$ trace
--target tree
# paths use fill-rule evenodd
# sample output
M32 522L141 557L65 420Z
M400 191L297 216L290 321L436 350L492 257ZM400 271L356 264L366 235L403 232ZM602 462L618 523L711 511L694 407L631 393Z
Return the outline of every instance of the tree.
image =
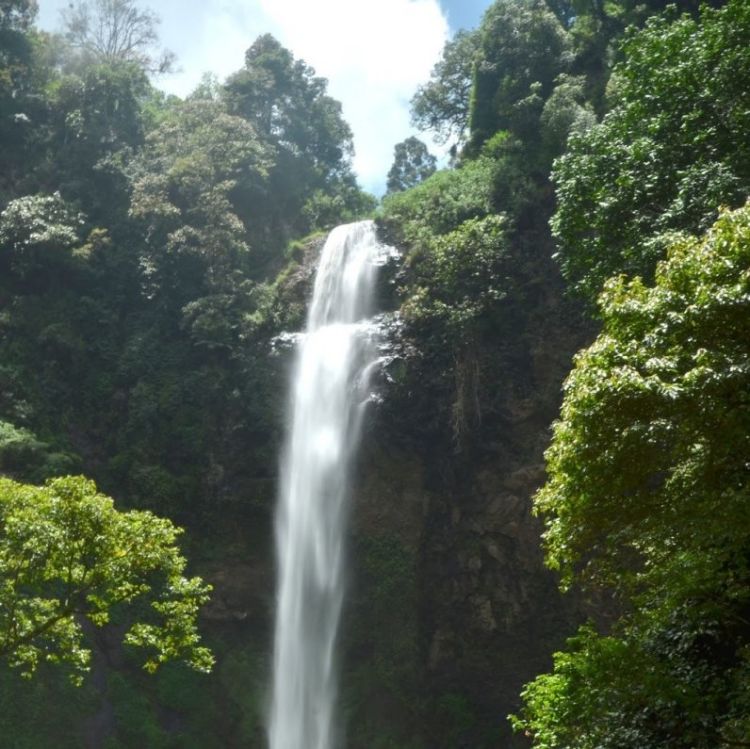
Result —
M7 476L16 476L20 475L38 477L58 475L76 470L77 464L75 456L54 450L53 446L40 440L29 430L25 428L20 428L9 422L0 420L0 472Z
M67 664L78 681L89 668L90 650L85 646L86 621L99 628L112 621L127 622L124 644L145 650L145 668L152 672L165 662L178 658L198 670L209 671L213 660L209 651L201 646L195 623L199 607L208 600L210 588L199 578L184 577L185 560L180 554L175 543L180 531L167 520L142 511L119 512L111 499L97 492L94 483L79 476L51 479L41 488L0 477L0 658L30 677L41 662Z
M4 204L13 196L11 186L19 179L28 174L31 158L27 149L32 124L37 114L44 111L44 106L40 101L41 97L32 95L35 73L34 47L31 27L37 10L36 3L31 0L0 0L0 145L0 204Z
M430 81L419 87L411 102L412 122L421 130L428 130L434 132L439 143L448 143L451 139L455 141L454 149L461 145L466 138L469 122L470 101L473 71L480 40L479 32L460 30L444 47L440 61L432 69Z
M412 136L394 146L394 161L387 175L387 192L392 193L408 189L417 185L435 172L437 162L436 157L430 154L424 142Z
M542 144L548 156L548 164L552 164L554 159L564 153L569 136L573 133L584 133L596 124L596 117L585 97L585 84L583 76L572 76L563 74L557 78L554 89L545 103L540 118Z
M492 212L492 165L488 159L480 158L469 162L454 170L441 170L411 190L390 194L384 198L382 220L386 229L398 244L402 243L421 252L427 250L435 236L446 234L458 229L463 223L472 218L483 218Z
M38 10L38 5L36 0L0 0L0 30L12 29L21 31L25 31L29 29L35 17Z
M523 141L534 143L538 133L538 120L544 103L550 94L559 75L565 71L570 44L569 37L558 20L541 0L498 0L487 9L479 30L479 40L474 73L470 112L470 146L475 153L486 140L500 130L507 130Z
M642 274L650 278L674 230L705 231L715 218L719 205L739 206L750 192L750 147L747 136L750 129L750 6L740 0L732 0L722 10L703 9L700 23L687 15L674 21L664 17L652 17L642 32L632 33L623 44L625 59L614 71L612 87L617 103L600 124L570 138L569 151L557 162L552 176L557 185L558 208L552 222L563 273L580 293L593 301L606 278L617 273Z
M76 74L62 75L51 88L47 104L46 127L40 131L39 148L45 155L37 170L36 179L44 186L52 185L68 200L77 201L93 223L112 229L126 219L131 190L123 167L143 143L147 124L144 109L152 90L145 72L137 63L127 63L87 65Z
M11 201L0 214L0 270L11 272L23 279L40 272L58 274L61 266L70 255L70 250L79 243L84 217L63 200L58 192L52 195L27 196Z
M325 177L335 174L345 167L352 152L351 130L341 117L341 105L326 94L327 80L315 75L315 71L303 61L297 59L269 33L258 38L246 52L244 69L229 78L226 89L230 110L253 122L259 132L293 155L303 157Z
M147 285L151 286L178 287L183 293L177 302L179 306L208 291L216 291L231 285L233 271L241 269L248 253L247 232L233 203L233 191L238 185L258 191L264 186L271 162L271 148L263 143L253 125L242 118L227 113L225 104L220 101L193 98L175 107L160 126L149 134L145 146L130 168L133 181L130 215L142 223L147 237L143 267L148 269ZM181 274L178 281L174 276L175 272Z
M275 241L283 243L295 232L303 233L314 228L306 224L303 207L317 190L341 195L345 203L351 203L350 181L353 147L351 130L343 119L340 103L327 94L327 82L302 60L298 60L271 35L267 34L258 38L246 52L245 67L227 79L224 95L230 113L245 118L254 126L261 139L274 153L274 164L270 171L267 195L242 195L247 205L268 219L268 231L263 243L270 245Z
M577 580L590 589L608 587L620 603L622 612L607 638L585 629L567 654L557 655L555 672L526 687L526 709L518 725L536 736L537 746L551 749L672 747L699 749L746 744L750 738L750 627L747 620L750 592L750 483L746 466L750 452L750 315L750 208L723 214L705 238L674 238L666 260L657 267L654 286L621 277L609 280L600 299L603 330L592 346L579 355L565 387L565 399L547 456L548 481L535 498L536 511L544 515L547 563L562 573L565 585Z
M77 0L62 11L65 35L70 44L82 54L85 60L115 64L125 62L136 63L149 72L168 73L174 63L174 55L169 51L157 51L159 18L153 11L140 9L136 0Z

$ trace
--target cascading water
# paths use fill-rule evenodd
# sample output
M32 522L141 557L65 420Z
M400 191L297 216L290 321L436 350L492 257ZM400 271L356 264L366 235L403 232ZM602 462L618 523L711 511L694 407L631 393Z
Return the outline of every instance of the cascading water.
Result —
M331 749L336 745L334 711L336 697L335 644L343 597L343 539L347 509L348 472L359 438L361 418L368 395L368 377L376 359L368 318L378 260L384 249L377 241L373 222L361 222L335 228L323 248L305 335L300 344L293 383L291 428L282 467L281 493L276 524L278 564L277 606L274 653L273 696L269 736L271 749Z

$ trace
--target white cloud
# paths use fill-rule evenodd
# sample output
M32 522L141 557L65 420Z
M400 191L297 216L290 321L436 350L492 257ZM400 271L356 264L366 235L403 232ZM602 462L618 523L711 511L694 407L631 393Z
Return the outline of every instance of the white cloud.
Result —
M304 60L329 81L329 93L342 102L344 116L354 132L356 154L354 167L364 187L376 193L383 192L386 173L392 161L394 145L412 133L409 118L409 102L418 85L427 80L449 34L448 24L436 0L260 0L253 4L235 0L213 0L203 5L198 17L192 14L192 39L189 48L175 48L184 72L162 83L172 91L184 95L197 83L202 72L209 70L222 78L242 66L245 51L259 34L271 32L299 58ZM165 16L163 30L167 30L171 19Z
M170 92L183 96L196 86L204 72L214 73L221 80L242 66L245 52L257 36L268 32L329 80L329 93L342 102L344 116L354 132L356 153L354 167L364 188L381 193L393 155L393 146L414 132L409 123L409 102L418 85L427 80L449 34L449 26L437 0L208 0L143 0L143 5L152 7L162 18L161 35L164 45L175 52L182 72L161 79L158 84ZM40 0L43 17L52 19L52 9L65 6L66 0Z
M418 85L427 80L448 36L448 24L436 0L318 0L314 3L303 0L260 0L264 11L279 30L281 41L328 79L330 94L342 102L344 115L354 131L356 153L354 165L364 187L377 192L382 192L386 173L392 161L393 146L413 132L409 122L409 102Z
M264 20L257 11L251 15L243 12L243 3L238 0L211 0L204 2L197 0L161 0L156 7L162 19L160 34L165 46L176 53L179 73L164 77L156 83L169 92L184 97L192 91L205 73L210 72L222 80L243 66L245 52L255 38L266 31Z

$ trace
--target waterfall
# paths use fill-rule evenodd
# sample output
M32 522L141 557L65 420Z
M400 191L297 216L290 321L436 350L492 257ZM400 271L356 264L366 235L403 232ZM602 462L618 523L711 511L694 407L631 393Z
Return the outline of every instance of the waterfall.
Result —
M373 222L361 222L335 228L323 246L305 333L299 347L291 394L291 424L282 465L281 491L276 521L278 576L273 672L273 693L269 736L271 749L331 749L337 745L334 716L337 687L335 645L343 598L344 534L346 521L349 466L359 440L361 420L368 393L368 376L376 361L369 318L377 264L385 249L377 243Z

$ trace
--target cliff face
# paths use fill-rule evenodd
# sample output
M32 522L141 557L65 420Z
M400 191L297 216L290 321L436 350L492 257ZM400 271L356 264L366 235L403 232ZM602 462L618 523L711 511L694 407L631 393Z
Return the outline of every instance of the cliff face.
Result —
M562 598L553 575L544 568L540 544L541 522L531 515L531 498L544 479L543 457L572 355L590 335L573 305L564 299L547 241L525 257L519 294L507 305L517 333L510 339L483 334L468 354L445 356L446 366L440 375L433 357L418 339L401 340L401 356L389 365L395 374L381 386L381 404L372 411L356 479L352 551L353 569L348 611L345 616L343 693L348 711L349 747L400 746L495 748L526 745L522 738L512 736L505 716L518 708L522 684L549 667L551 655L580 620L580 606L573 596ZM456 437L456 415L469 390L469 433Z

